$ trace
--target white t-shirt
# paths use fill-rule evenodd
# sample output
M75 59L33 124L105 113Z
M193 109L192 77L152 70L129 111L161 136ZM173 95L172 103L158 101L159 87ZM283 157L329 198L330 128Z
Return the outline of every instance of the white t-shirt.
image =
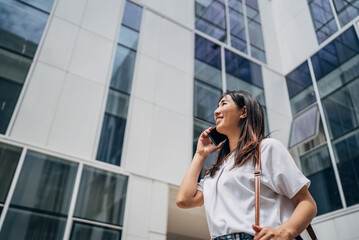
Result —
M234 154L232 154L226 162L224 162L213 178L208 175L201 180L197 185L197 189L203 192L205 210L211 238L231 233L240 232L244 232L255 235L255 231L251 228L255 221L255 182L253 161L249 160L243 166L232 169L234 162ZM291 200L300 189L306 185L309 189L310 180L306 178L298 168L286 148L277 140L271 138L269 139L264 139L261 144L261 162L262 172L261 176L260 217L260 227L266 227L277 228L290 217L294 209L294 205Z

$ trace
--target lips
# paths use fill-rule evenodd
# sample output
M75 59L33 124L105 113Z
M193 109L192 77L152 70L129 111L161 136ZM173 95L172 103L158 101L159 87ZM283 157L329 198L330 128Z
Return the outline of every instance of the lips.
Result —
M216 124L220 122L219 121L223 119L223 117L217 117L215 121L216 121Z

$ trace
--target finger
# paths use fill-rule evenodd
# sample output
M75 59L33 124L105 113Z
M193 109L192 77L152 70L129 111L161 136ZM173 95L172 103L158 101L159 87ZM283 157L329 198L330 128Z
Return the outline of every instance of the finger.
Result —
M224 143L224 141L220 143L216 148L218 149L222 147Z
M253 230L256 232L260 232L262 229L260 226L256 225L252 225Z

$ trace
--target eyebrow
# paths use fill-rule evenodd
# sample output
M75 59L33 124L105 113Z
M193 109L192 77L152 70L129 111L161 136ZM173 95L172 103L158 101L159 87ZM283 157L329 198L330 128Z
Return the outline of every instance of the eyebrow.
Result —
M218 103L218 107L219 106L221 102L228 101L227 99L223 99Z

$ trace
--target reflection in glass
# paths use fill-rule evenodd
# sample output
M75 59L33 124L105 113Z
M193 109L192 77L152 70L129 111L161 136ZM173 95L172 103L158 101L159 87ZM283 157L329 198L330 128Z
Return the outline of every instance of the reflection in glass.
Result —
M333 1L341 26L343 26L345 25L358 16L359 16L359 1L357 0L349 0L351 1L345 0L333 0Z
M207 34L214 38L223 42L227 42L226 23L225 10L225 6L222 2L215 0L204 1L202 0L196 0L195 7L195 14L196 18L195 23L196 29Z
M85 165L83 172L74 214L75 217L107 223L116 225L123 226L124 210L127 192L127 187L128 177L123 175L113 173L97 169Z
M44 11L48 13L52 12L51 11L52 6L54 1L52 0L18 0L16 1L22 2L28 5L32 6L36 8Z
M337 165L347 205L350 206L359 203L359 131L357 130L349 134L348 134L342 138L333 141L333 148L337 161Z
M354 27L351 27L319 51L313 56L311 58L316 79L318 81L329 73L334 70L342 64L359 53L359 41L355 31Z
M67 214L74 185L78 164L76 163L65 161L61 159L35 152L29 151L26 156L11 202L11 205L19 206L52 212L62 214Z
M215 123L214 118L214 112L218 105L218 102L221 96L222 92L222 90L211 86L200 81L196 80L195 79L194 88L194 116L210 123Z
M0 203L5 203L6 198L16 169L22 150L21 148L2 143L0 143Z
M215 44L208 40L198 35L196 35L195 40L195 59L199 60L217 69L221 70L221 52L220 47L219 45Z
M73 228L70 240L120 240L121 238L121 230L117 230L103 227L96 226L88 224L75 222Z
M199 60L195 59L195 78L208 83L215 86L219 88L222 88L222 71L214 67Z
M116 52L115 62L114 63L112 75L111 82L110 86L115 89L121 91L128 93L132 92L131 91L132 81L134 71L136 55L136 52L127 48L120 46L118 46Z
M123 25L122 24L120 31L118 42L118 43L127 47L134 50L137 50L137 47L139 34L138 32L131 29Z
M39 212L33 212L26 209L19 209L10 207L8 211L2 228L0 234L0 239L29 240L62 240L65 228L67 218L65 216L51 215L45 213Z
M247 53L246 35L245 28L244 17L243 12L242 1L238 0L232 0L230 1L229 2L229 19L230 23L231 43L232 47L233 47L245 53Z
M309 189L310 192L317 204L318 211L318 215L319 215L336 210L342 207L339 192L330 158L328 149L326 144L322 146L314 149L301 156L300 159L302 170L305 176L311 181L311 185Z
M316 105L312 107L307 109L302 113L298 116L293 119L291 128L290 141L289 146L291 147L301 142L305 141L305 140L318 134L319 130L319 120L320 122L318 108Z
M142 16L142 7L139 6L135 4L130 1L126 1L123 18L122 20L122 24L135 30L140 31L141 20Z
M338 29L336 25L333 13L330 4L329 0L308 0L308 4L310 9L311 14L313 23L317 37L319 43L322 43L324 41L337 31Z

